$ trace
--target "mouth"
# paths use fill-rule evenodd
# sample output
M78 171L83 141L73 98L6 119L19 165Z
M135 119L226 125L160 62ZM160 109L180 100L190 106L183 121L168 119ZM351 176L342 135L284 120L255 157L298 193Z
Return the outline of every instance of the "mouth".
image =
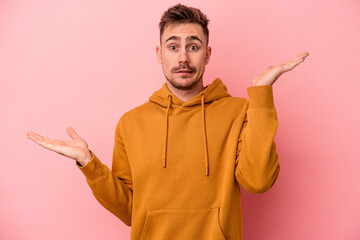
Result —
M185 69L177 71L174 73L183 74L190 74L194 72L195 71L189 70L183 70Z
M177 75L181 77L182 78L187 78L193 76L197 71L197 69L195 67L183 65L179 65L181 66L175 67L171 70L172 73Z

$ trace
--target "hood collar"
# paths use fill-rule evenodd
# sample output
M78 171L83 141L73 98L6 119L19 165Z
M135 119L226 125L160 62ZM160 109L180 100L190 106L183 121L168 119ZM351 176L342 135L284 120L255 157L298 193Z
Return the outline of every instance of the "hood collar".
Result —
M205 165L205 175L208 176L209 174L209 162L208 149L206 128L205 107L205 103L209 103L224 97L232 97L227 91L226 87L218 77L209 85L202 91L194 97L186 102L184 102L177 97L170 91L165 83L162 88L152 94L148 101L158 104L162 107L166 107L165 122L164 144L163 157L163 167L166 168L167 160L167 145L168 139L169 117L171 107L182 106L191 107L189 106L201 105L201 121L203 133Z
M162 87L157 91L153 93L149 100L150 101L158 104L163 107L167 107L169 101L168 97L170 94L172 100L171 105L176 106L182 106L186 107L190 106L199 105L201 104L201 95L203 94L205 97L205 104L219 99L224 97L228 97L232 96L227 92L227 87L222 83L221 79L217 78L209 85L205 87L205 89L191 99L186 102L184 102L174 95L168 88L165 82Z

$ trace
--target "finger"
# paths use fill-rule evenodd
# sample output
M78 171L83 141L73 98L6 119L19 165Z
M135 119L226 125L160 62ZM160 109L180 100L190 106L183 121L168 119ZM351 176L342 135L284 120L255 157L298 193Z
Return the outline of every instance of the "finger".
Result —
M39 135L33 132L29 131L28 130L27 135Z
M36 139L38 140L43 138L44 137L40 135L32 132L27 132L27 136L28 138L33 140Z
M298 65L302 62L304 61L304 59L310 54L307 52L305 52L299 55L295 58L291 60L284 64L282 64L282 67L284 71L289 71L296 67Z
M297 62L301 60L303 61L309 54L308 52L305 52L299 55L295 58L291 61Z
M59 143L64 141L58 141L60 140L53 139L46 137L40 135L32 132L28 132L27 134L28 138L39 143L41 142L46 143L58 144Z
M283 72L286 72L291 70L301 63L303 61L299 60L296 62L289 62L285 64L282 66Z
M41 136L34 136L36 137L32 137L31 140L36 143L49 150L51 150L60 153L61 149L62 148L66 145L64 141L53 139Z
M32 140L37 143L47 143L53 141L53 140L42 136L34 133L28 133L28 138Z
M73 128L69 127L66 129L66 130L69 136L73 139L74 139L74 140L79 138L79 137Z
M43 137L39 135L30 135L29 133L28 138L30 139L34 142L46 148L49 148L49 144L47 143L50 141L45 141L47 140Z
M63 146L59 145L55 145L47 142L41 141L37 141L35 140L34 142L47 149L55 152L61 154L63 154L61 150L61 147Z

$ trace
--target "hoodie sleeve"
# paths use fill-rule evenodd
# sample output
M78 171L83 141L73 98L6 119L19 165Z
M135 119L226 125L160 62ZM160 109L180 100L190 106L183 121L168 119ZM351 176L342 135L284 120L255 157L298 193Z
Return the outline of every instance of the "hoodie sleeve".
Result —
M96 155L92 153L93 157L87 165L82 166L77 163L78 167L82 171L86 178L87 182L96 198L100 204L115 215L127 225L131 226L132 207L133 199L133 187L130 169L125 149L121 132L120 120L116 128L113 158L112 171L105 165L100 162Z
M235 175L236 179L243 187L247 191L255 193L263 193L269 190L275 182L278 176L280 169L274 139L278 124L277 116L273 98L272 86L252 86L247 89L249 97L249 104L238 140L237 150Z

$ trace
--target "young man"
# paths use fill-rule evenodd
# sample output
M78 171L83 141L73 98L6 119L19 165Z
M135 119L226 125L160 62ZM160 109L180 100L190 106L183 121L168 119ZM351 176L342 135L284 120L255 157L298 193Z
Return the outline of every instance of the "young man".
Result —
M149 101L123 115L116 126L112 171L100 162L98 158L87 148L87 143L70 128L66 130L73 140L68 142L51 139L29 132L28 137L40 145L76 160L78 166L85 176L97 200L126 224L132 226L130 239L198 239L210 240L227 239L242 239L242 222L239 183L249 192L264 193L272 187L279 173L279 166L274 139L278 124L273 100L272 85L281 74L292 69L304 60L308 53L304 53L284 64L267 68L265 72L255 77L248 89L249 100L230 96L221 80L216 78L209 86L203 87L203 75L211 54L211 49L208 45L209 34L207 26L208 20L204 14L197 9L178 4L165 12L160 21L160 45L155 49L167 82L150 97Z

